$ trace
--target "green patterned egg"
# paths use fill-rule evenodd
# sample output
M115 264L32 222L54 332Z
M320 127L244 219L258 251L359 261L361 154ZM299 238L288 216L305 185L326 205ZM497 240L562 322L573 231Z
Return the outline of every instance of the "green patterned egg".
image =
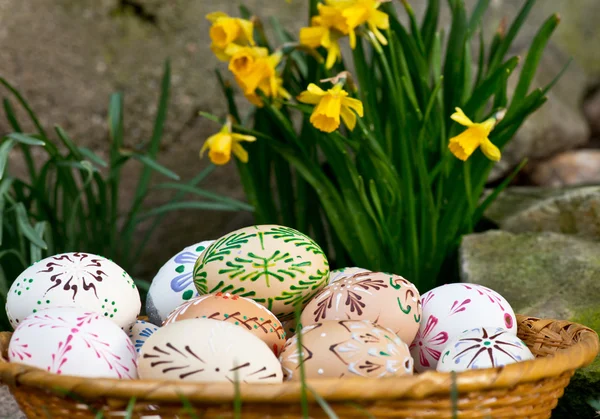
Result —
M292 228L275 225L257 225L236 230L218 239L200 255L194 267L194 281L199 294L225 292L249 298L263 305L282 320L293 318L295 306L300 303L304 307L327 283L329 276L329 264L321 248L309 237Z

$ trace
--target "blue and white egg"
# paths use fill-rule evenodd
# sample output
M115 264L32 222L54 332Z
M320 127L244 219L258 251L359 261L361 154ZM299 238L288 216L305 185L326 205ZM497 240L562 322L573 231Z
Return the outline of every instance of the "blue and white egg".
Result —
M193 279L193 271L196 260L200 255L214 240L200 242L185 248L176 254L163 265L154 278L151 284L146 301L146 312L150 322L160 327L163 322L173 310L182 304L198 296Z
M148 338L153 334L160 328L153 324L142 320L138 320L134 323L129 331L128 335L133 344L136 351L139 354L142 347Z

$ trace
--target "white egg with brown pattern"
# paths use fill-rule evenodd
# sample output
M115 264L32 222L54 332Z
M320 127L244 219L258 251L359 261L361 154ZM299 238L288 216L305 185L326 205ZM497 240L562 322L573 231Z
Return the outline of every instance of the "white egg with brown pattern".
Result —
M141 379L181 380L199 382L233 382L237 379L241 383L281 383L283 378L281 366L270 348L258 337L231 323L211 319L195 318L175 322L164 326L149 337L140 352L138 373Z
M412 375L414 363L407 345L391 330L378 326L367 320L344 320L340 321L324 321L304 328L292 338L288 340L280 359L284 374L284 380L296 381L300 379L299 365L303 362L305 370L306 378L340 378L357 376L374 378L378 377ZM302 350L298 344L298 335L302 337Z
M419 293L416 287L401 276L382 272L362 272L346 278L341 279L327 286L316 296L309 303L302 312L301 321L302 326L306 326L327 320L367 320L392 330L405 342L411 343L419 328L421 317L421 302Z
M205 318L227 322L238 326L255 335L265 342L277 357L281 352L286 340L286 334L280 321L266 308L250 299L227 293L217 293L199 296L183 304L177 308L168 316L162 325L167 325L182 320L194 318Z

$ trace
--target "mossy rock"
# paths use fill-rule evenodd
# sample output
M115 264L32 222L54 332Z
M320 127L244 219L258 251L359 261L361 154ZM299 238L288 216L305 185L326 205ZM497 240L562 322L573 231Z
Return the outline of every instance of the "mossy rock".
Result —
M505 297L517 313L546 318L565 319L588 326L600 334L600 242L586 240L573 236L548 232L515 234L502 231L490 231L485 233L465 236L460 250L461 278L462 282L477 283L492 288ZM553 414L553 419L595 418L595 411L589 403L593 399L600 400L600 357L596 359L590 366L577 370Z

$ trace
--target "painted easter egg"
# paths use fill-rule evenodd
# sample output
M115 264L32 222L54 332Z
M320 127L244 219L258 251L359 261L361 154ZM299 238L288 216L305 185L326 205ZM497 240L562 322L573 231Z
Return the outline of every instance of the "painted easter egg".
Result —
M367 377L379 377L409 375L413 375L413 360L410 354L408 346L392 331L386 328L378 326L367 320L342 320L340 321L327 321L311 325L302 329L299 333L302 337L302 352L298 346L298 335L288 340L280 357L284 375L284 380L296 381L300 379L300 360L304 363L306 378L315 378L332 377L339 378L356 376Z
M506 300L496 292L481 285L465 283L457 283L440 286L429 291L422 296L423 308L422 319L419 330L411 346L411 354L415 360L415 368L418 372L435 369L442 353L449 341L455 338L465 330L481 327L500 327L515 335L517 334L516 318L513 310Z
M264 342L253 334L234 324L213 319L197 318L178 321L164 326L150 336L141 350L139 361L139 376L143 379L181 380L203 382L234 382L237 376L238 382L251 383L282 383L282 370L277 358Z
M237 230L220 238L207 248L199 258L194 268L194 280L199 294L226 292L250 298L263 305L283 321L293 317L295 306L299 304L304 305L326 284L329 277L329 264L321 248L309 237L291 228L277 225L257 225Z
M307 304L302 313L301 324L305 326L327 320L339 320L350 319L354 320L365 319L392 330L405 342L411 343L417 332L421 318L421 304L419 292L414 285L399 275L377 272L363 272L337 281L327 286Z
M9 345L8 354L10 362L21 363L40 368L51 373L76 376L133 379L137 378L136 352L132 343L126 333L113 322L100 314L79 308L68 307L42 309L24 318L14 332Z
M158 327L151 323L143 320L137 320L131 327L129 331L128 335L132 342L134 346L137 353L139 353L141 348L145 342L154 332L158 330Z
M525 343L515 335L502 328L481 327L465 331L450 341L442 351L442 355L437 365L437 371L444 372L454 371L459 372L474 369L499 367L522 361L531 360L535 358Z
M218 293L199 296L183 304L172 312L165 321L163 325L167 325L182 320L194 318L206 318L228 322L241 327L263 340L277 357L285 344L286 337L281 322L269 311L263 306L248 298L242 297L228 293Z
M331 284L341 279L346 278L358 273L370 272L369 270L357 267L345 267L347 268L342 268L331 271L329 279L328 284Z
M199 295L193 281L193 269L197 259L200 255L214 240L200 242L185 248L175 255L164 264L153 279L146 300L146 313L151 323L160 326L171 312L180 305L185 302Z
M120 326L123 330L127 330L136 320L141 308L141 299L137 288L133 280L125 271L112 261L103 257L87 253L76 252L59 254L44 259L33 264L19 275L12 285L7 298L6 309L10 323L15 329L24 318L45 308L64 306L80 307L86 310L100 313Z

